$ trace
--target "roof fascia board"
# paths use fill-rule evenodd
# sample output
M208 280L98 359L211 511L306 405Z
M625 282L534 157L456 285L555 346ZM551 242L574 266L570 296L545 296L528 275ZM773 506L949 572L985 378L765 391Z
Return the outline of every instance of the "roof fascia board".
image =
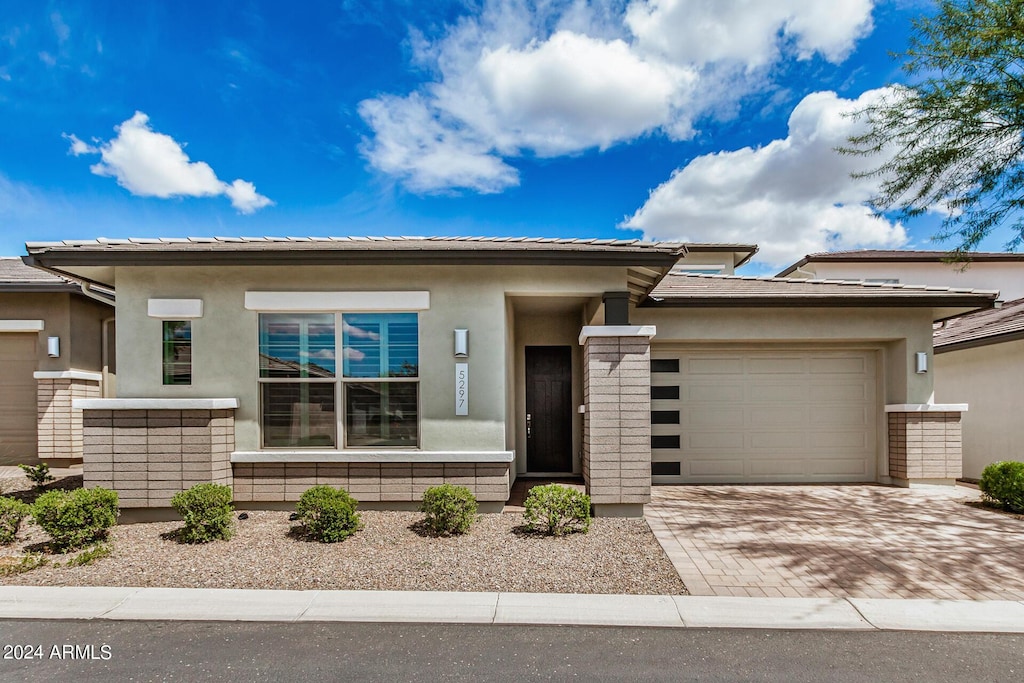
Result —
M950 352L1021 340L1024 340L1024 331L1013 332L996 335L936 346L933 349L934 354L942 354Z
M730 307L860 307L864 308L879 307L965 307L976 309L990 308L995 299L972 296L929 297L845 297L829 296L807 297L782 296L776 297L728 297L702 296L698 297L650 299L643 303L643 307L688 308Z

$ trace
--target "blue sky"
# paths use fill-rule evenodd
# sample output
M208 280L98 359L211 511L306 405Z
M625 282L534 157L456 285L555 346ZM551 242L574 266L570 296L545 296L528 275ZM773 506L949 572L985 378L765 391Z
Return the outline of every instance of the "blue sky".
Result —
M0 25L0 254L22 254L25 241L127 237L239 235L474 235L643 238L760 243L761 255L747 272L771 272L811 251L842 248L927 247L938 218L929 215L905 225L871 215L864 205L873 182L849 178L866 163L832 152L857 125L841 113L871 100L884 85L902 80L898 65L887 53L905 48L910 19L932 8L925 0L631 0L622 2L337 0L333 2L54 2L7 0ZM1001 248L998 235L986 248Z

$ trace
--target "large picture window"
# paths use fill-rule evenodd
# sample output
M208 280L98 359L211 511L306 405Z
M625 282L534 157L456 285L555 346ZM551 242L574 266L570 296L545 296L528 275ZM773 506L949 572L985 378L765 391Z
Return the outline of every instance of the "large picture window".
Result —
M260 392L263 447L337 448L341 444L347 447L417 447L418 441L418 317L416 313L357 314L263 313L259 315ZM344 405L343 419L339 419L338 404ZM342 358L342 373L338 374L337 359Z

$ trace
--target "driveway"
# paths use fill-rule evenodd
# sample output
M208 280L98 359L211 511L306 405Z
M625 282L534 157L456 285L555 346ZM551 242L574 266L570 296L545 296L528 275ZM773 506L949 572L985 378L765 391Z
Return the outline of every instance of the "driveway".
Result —
M966 488L935 487L906 489L870 485L812 486L655 486L647 510L648 523L692 594L767 597L830 597L980 599L1024 600L1024 520L964 504L978 493Z

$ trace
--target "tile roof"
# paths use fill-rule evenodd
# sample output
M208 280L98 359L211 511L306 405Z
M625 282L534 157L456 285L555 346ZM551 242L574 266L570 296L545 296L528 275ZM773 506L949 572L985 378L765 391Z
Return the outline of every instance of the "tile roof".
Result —
M812 279L796 279L689 273L672 273L664 278L650 294L654 304L677 305L788 305L794 302L812 305L816 302L827 304L855 302L859 305L878 305L884 303L904 305L919 301L950 301L960 299L973 301L980 305L996 299L998 292L963 288L872 283L856 281Z
M933 342L936 352L950 351L956 348L964 348L1013 340L1024 336L1024 298L1004 303L1000 307L976 312L948 320L936 328L933 334Z
M249 251L336 250L368 251L425 250L481 251L515 248L523 250L550 251L621 251L674 253L683 249L685 245L675 242L647 242L643 240L504 237L353 236L347 237L266 237L127 238L123 239L68 240L56 242L30 242L25 245L30 253L47 250L106 251Z
M77 289L76 285L71 281L42 270L25 265L19 257L0 257L0 288L10 289L15 288L25 289L33 287L42 288Z
M933 250L881 250L864 249L860 250L851 250L813 253L807 255L778 273L776 277L784 277L799 269L810 262L830 261L835 262L940 262L954 258L953 251ZM994 261L1024 261L1024 253L1008 252L966 252L955 256L958 260L964 263Z

